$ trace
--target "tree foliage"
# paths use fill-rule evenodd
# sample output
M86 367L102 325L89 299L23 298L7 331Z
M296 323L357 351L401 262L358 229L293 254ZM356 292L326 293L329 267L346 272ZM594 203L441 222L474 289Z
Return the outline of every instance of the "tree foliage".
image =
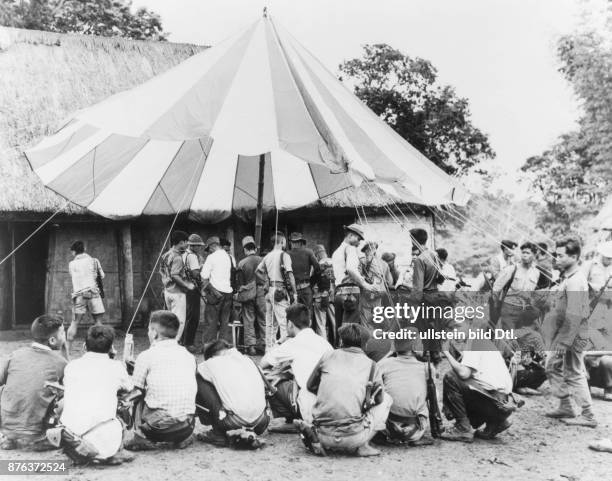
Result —
M110 37L114 36L142 40L146 39L155 40L166 40L167 35L163 31L161 20L158 15L143 7L133 11L131 2L122 0L0 0L0 24L14 27L65 33L73 33L104 36Z
M560 233L580 229L579 224L601 207L612 183L612 46L606 38L592 29L586 29L559 39L557 51L560 62L560 71L570 83L581 104L581 114L576 131L562 135L554 146L540 155L529 158L522 167L532 181L533 188L539 193L543 201L543 207L540 211L540 220L551 233ZM608 9L608 26L612 26L612 17Z
M477 168L482 160L494 157L494 153L485 134L473 125L471 121L468 100L457 96L454 88L437 83L437 71L430 61L419 58L412 58L385 44L365 45L362 57L346 61L340 65L340 71L353 83L355 94L398 133L434 163L450 174L462 174Z

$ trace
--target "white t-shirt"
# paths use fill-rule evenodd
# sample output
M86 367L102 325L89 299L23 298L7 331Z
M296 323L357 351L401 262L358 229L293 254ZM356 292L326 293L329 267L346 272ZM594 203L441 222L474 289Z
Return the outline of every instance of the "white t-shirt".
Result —
M224 408L233 412L247 422L251 423L258 419L266 408L265 387L260 373L254 363L235 349L230 349L223 355L213 357L201 363L198 367L198 371L204 380L211 382L216 388Z
M201 276L203 280L209 280L213 287L219 291L225 293L231 293L232 289L230 280L231 274L232 262L228 254L223 249L219 249L207 257L202 269Z
M63 383L65 388L63 401L64 405L61 417L61 423L77 435L81 435L95 426L108 420L115 419L115 421L104 425L91 432L91 436L85 438L98 449L101 459L114 455L119 449L122 439L122 426L116 419L117 401L117 393L121 390L128 391L132 390L134 386L122 362L110 359L107 354L87 352L80 358L67 363L64 373Z
M500 391L507 393L512 392L512 378L508 369L500 352L496 350L486 351L466 351L463 352L462 364L472 369L473 373L473 379L479 383L484 389ZM495 348L491 343L491 350Z
M312 422L312 408L316 400L316 396L308 391L306 387L309 377L323 355L324 354L333 350L332 346L322 337L318 335L310 328L302 329L294 338L289 338L281 344L275 346L267 352L262 360L275 367L285 362L290 362L292 371L297 384L300 389L297 400L303 419L307 422Z

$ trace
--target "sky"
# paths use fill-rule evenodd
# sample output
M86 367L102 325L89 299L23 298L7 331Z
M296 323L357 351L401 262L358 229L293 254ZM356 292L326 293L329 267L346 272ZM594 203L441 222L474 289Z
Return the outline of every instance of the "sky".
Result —
M459 95L470 100L473 123L487 134L497 155L496 164L500 172L514 177L518 168L530 156L539 154L551 146L559 135L573 128L579 112L579 107L570 87L558 71L555 44L560 35L573 31L579 20L580 0L304 0L135 0L134 6L146 6L161 15L164 29L170 33L169 41L213 45L258 20L264 5L268 5L270 15L335 73L343 60L360 56L362 45L369 43L386 43L407 54L430 60L438 70L440 82L454 86Z

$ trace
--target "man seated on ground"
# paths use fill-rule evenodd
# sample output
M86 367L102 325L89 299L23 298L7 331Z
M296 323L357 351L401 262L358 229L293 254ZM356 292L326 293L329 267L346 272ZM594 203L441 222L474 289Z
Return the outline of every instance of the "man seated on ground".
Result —
M419 441L425 433L428 423L427 390L427 365L416 358L414 354L415 347L417 340L394 340L394 356L384 358L378 362L378 368L382 377L384 390L390 395L393 400L384 434L387 442L396 443L414 443ZM418 331L415 327L409 330L418 335Z
M591 356L587 353L585 357L585 365L588 376L588 383L590 387L596 387L604 389L603 400L608 401L612 401L612 356L608 355L599 356Z
M151 347L141 353L136 360L133 377L134 386L144 392L144 398L136 406L134 423L135 427L134 437L126 443L126 449L137 451L155 449L159 447L170 447L183 448L191 444L194 427L195 399L197 390L195 358L182 346L178 344L176 339L180 324L176 315L170 311L158 310L151 314L148 332Z
M85 463L89 461L96 461L106 464L120 464L125 461L132 461L134 456L119 452L123 443L123 425L116 415L118 402L117 395L119 391L128 392L133 389L133 384L122 362L113 359L108 355L112 352L115 334L112 326L94 325L88 331L85 344L87 351L81 358L69 362L65 369L64 378L64 386L63 409L60 421L63 428L62 439L62 446L69 457L78 463Z
M442 439L454 441L473 442L475 436L482 439L491 439L512 426L508 416L517 408L511 401L512 379L501 354L490 340L472 340L462 346L458 343L454 345L460 353L463 349L461 361L456 360L447 350L443 352L452 368L443 378L443 410L448 420L455 420L454 426L446 430L442 435ZM478 325L474 323L471 329L483 329L486 325ZM475 432L472 428L476 429L486 423L485 427Z
M253 361L233 348L225 340L217 340L206 346L204 352L205 361L198 365L197 374L198 393L196 399L196 412L202 424L212 426L212 430L198 435L200 441L222 446L228 446L233 430L248 430L260 436L268 426L269 420L266 408L265 387L261 374ZM262 444L255 436L247 436L248 448L260 448Z
M28 346L18 349L0 361L0 449L13 449L24 448L36 451L56 448L46 441L44 420L49 404L54 400L54 394L44 386L46 382L58 383L63 377L64 369L67 361L59 353L65 342L65 334L62 318L51 315L43 315L34 320L31 327L31 334L34 342Z
M325 354L315 368L308 381L308 390L317 396L313 411L313 424L321 446L326 450L355 454L359 456L373 456L381 453L375 449L369 443L376 433L384 429L392 402L391 397L382 390L382 377L374 362L367 357L362 349L362 331L358 324L350 323L339 328L340 348Z
M324 354L333 351L332 346L322 337L316 334L310 327L309 311L305 305L297 303L286 308L288 337L286 341L270 349L261 360L260 366L264 369L274 369L278 374L275 384L277 391L274 397L270 399L270 403L274 417L284 417L289 420L300 417L308 423L312 423L312 411L316 398L306 387L308 380L316 365ZM289 368L291 373L286 373Z

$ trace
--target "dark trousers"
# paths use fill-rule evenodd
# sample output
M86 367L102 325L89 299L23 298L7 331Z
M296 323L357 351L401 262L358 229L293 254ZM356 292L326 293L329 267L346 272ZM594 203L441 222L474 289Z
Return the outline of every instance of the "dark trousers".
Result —
M223 339L231 343L232 339L231 331L229 323L233 300L231 293L224 293L216 304L207 303L205 308L203 338L203 345L218 339Z
M312 288L309 286L297 290L297 298L298 302L304 304L308 309L309 315L309 319L313 320L312 319L313 294Z
M589 377L589 386L605 389L612 389L612 356L602 356L597 366L587 366L587 370Z
M534 363L522 370L517 371L514 390L525 387L533 389L538 389L543 384L546 379L546 372L544 367Z
M196 290L186 292L186 322L181 341L184 346L193 346L200 319L201 298L199 289L194 289Z
M360 324L360 313L359 308L360 298L360 294L336 294L334 301L335 316L336 322L334 338L329 340L332 345L337 346L338 342L337 330L344 324L351 323L355 323Z
M458 376L453 369L444 376L443 383L443 401L444 413L448 419L454 419L463 424L468 420L473 428L477 428L486 423L499 423L508 417L508 413L502 412L497 406L494 400L479 392L470 388L467 383Z
M220 411L224 410L221 399L214 385L210 382L206 381L198 374L196 378L198 389L196 397L196 413L202 425L212 426L217 433L225 433L231 430L245 428L252 429L258 435L263 433L268 425L269 419L265 409L262 414L255 422L250 424L246 423L233 413L229 412L221 420L219 415Z
M276 386L276 393L268 400L274 417L299 418L299 410L297 406L297 387L294 380L282 380Z

